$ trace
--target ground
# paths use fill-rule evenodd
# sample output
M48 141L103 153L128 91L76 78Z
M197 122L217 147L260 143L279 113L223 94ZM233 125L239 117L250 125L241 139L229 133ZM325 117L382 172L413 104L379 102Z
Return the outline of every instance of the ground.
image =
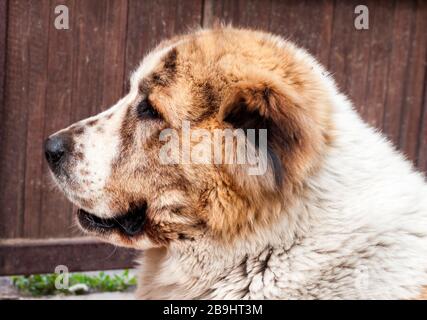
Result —
M3 275L0 279L0 300L67 300L129 300L134 299L132 291L120 292L96 292L88 294L78 295L61 295L44 296L34 297L22 294L13 286L11 278ZM122 270L104 271L108 274L112 275L123 272ZM85 274L92 275L100 272L85 272ZM130 273L134 273L134 271L130 269Z

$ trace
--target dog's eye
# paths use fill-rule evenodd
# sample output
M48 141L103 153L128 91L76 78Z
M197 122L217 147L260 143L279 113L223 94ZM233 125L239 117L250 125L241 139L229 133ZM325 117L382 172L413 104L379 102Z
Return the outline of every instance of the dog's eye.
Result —
M160 118L160 116L158 113L153 107L148 100L149 99L144 99L138 104L137 109L137 113L139 118L142 119L151 119Z

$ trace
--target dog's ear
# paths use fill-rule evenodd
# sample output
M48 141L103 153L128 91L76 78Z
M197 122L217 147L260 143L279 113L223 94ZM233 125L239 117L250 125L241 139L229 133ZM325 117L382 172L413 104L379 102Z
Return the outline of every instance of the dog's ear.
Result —
M273 173L276 187L291 186L302 182L303 177L316 165L320 148L324 145L324 136L316 118L316 114L310 108L309 101L304 101L292 85L287 84L282 80L268 73L256 72L235 83L228 91L223 100L218 113L219 120L236 128L245 129L265 129L267 133L267 145L269 164L270 168Z
M294 83L288 83L267 73L256 72L244 77L234 83L223 96L218 113L218 120L225 128L266 130L267 134L266 144L267 162L267 169L263 175L249 175L247 170L249 166L235 165L224 167L232 180L227 182L228 189L217 193L216 201L212 203L215 214L210 217L209 224L213 230L226 236L252 226L255 221L271 221L280 214L282 206L291 206L297 194L303 194L307 176L313 172L320 162L325 144L325 122L326 117L319 107L325 100L316 100L311 97ZM276 210L265 211L265 202L270 203ZM255 148L261 147L255 143Z

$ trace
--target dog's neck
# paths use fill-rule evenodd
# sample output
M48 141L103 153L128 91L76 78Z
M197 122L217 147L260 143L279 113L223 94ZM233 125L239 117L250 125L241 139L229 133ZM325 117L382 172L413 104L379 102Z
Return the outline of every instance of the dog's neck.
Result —
M139 298L164 299L173 298L187 299L202 298L241 298L247 293L249 284L245 280L238 284L234 283L233 276L249 273L256 268L261 269L266 267L272 251L281 251L285 253L301 240L309 230L311 217L307 207L307 202L299 201L292 209L282 213L280 221L264 228L257 228L256 232L247 237L235 241L231 244L225 244L212 240L207 237L192 241L181 242L177 245L173 245L168 248L158 248L145 251L141 261L141 275L137 294ZM228 296L220 289L221 296L212 288L220 281L230 282L231 289ZM235 289L240 286L241 291Z

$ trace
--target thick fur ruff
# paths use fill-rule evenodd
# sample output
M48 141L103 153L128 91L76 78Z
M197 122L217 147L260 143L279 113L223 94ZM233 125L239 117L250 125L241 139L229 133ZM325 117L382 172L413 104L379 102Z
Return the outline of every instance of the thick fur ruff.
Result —
M334 104L333 116L335 142L330 148L320 171L306 183L304 196L284 215L281 223L261 230L232 247L222 247L208 241L193 243L185 248L153 249L144 253L141 259L139 290L136 295L140 298L164 298L267 299L397 299L414 298L420 295L423 285L427 284L427 189L425 181L380 133L369 127L361 120L345 97L331 88Z

